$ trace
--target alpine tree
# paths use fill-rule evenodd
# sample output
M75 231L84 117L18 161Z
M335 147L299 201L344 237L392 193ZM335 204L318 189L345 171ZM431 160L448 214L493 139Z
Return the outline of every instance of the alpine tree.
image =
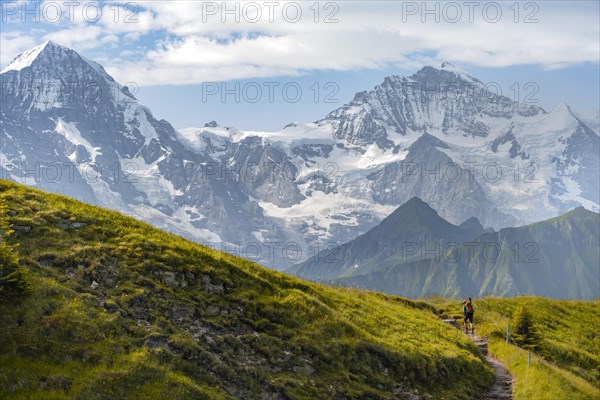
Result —
M535 327L533 317L525 304L520 304L514 312L512 316L511 329L511 335L518 345L526 349L534 351L538 349L541 343L541 340Z

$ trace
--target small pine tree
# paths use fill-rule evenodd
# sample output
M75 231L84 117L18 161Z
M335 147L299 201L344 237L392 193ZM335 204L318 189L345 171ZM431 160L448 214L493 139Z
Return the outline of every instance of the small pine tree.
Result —
M26 271L19 265L17 256L13 246L8 243L7 239L12 233L9 222L6 217L7 209L4 203L0 200L0 302L17 299L30 290L29 280Z
M512 317L511 328L511 335L517 344L525 349L534 351L540 348L540 338L534 324L533 316L529 311L525 304L520 304L514 312Z

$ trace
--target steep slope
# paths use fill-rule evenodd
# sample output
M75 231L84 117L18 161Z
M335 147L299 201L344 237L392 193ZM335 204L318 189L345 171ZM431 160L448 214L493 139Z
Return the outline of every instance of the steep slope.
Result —
M429 257L396 265L368 274L337 280L341 283L411 297L438 295L449 296L500 296L533 295L562 299L567 298L594 299L600 297L600 215L580 207L559 217L522 227L501 229L497 232L488 232L458 248L450 248L439 253L439 257Z
M426 304L378 294L325 287L296 279L165 233L126 216L0 180L0 200L6 204L15 233L9 237L31 282L31 292L0 307L2 326L0 333L0 397L15 399L47 398L62 399L166 398L181 399L424 399L472 399L491 382L491 373L474 346L458 332L439 321L432 308Z
M420 258L432 251L439 253L440 249L452 243L460 245L483 233L483 228L472 221L466 229L453 225L441 218L434 209L420 199L415 197L401 206L379 224L364 234L349 242L340 246L322 251L314 257L288 270L289 272L299 276L311 279L333 279L366 274L393 264L406 262Z

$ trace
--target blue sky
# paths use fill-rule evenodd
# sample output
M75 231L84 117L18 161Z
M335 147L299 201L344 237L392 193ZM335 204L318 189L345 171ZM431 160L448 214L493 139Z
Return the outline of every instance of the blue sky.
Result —
M314 121L350 100L356 92L370 89L389 75L410 75L425 65L438 65L443 61L450 61L486 83L495 84L507 96L521 100L537 100L539 105L549 110L564 101L580 111L599 109L600 10L597 1L495 2L475 2L467 7L464 2L377 2L355 1L321 2L228 2L223 9L223 2L179 1L130 2L126 8L123 3L81 1L72 9L64 1L1 1L0 65L4 67L19 53L48 39L63 44L100 63L121 83L135 82L140 88L136 96L160 118L167 119L177 128L203 125L206 121L215 120L224 125L253 130L275 130L292 121ZM223 88L231 92L222 99Z

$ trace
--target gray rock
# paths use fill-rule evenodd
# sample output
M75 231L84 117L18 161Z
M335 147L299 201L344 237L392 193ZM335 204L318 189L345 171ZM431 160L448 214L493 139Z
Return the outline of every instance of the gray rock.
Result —
M87 226L87 224L82 222L73 222L67 221L65 222L60 222L56 224L57 226L58 227L64 230L69 230L80 229L86 226Z
M11 228L15 231L24 232L30 232L32 229L32 227L30 226L17 225L13 225Z
M294 366L292 369L294 373L301 373L308 376L312 375L315 371L315 370L312 366L307 363L300 366Z
M217 316L221 313L221 309L218 306L214 305L210 305L206 308L206 312L210 315L213 316Z
M148 337L145 342L145 346L151 349L168 349L170 348L169 343L169 339L167 336L159 335L153 335L149 337Z
M224 288L223 284L212 284L209 276L205 275L202 278L204 290L211 294L220 294L224 293Z
M163 271L165 272L161 272L161 279L163 283L171 287L178 287L179 285L177 278L175 273L170 271Z

